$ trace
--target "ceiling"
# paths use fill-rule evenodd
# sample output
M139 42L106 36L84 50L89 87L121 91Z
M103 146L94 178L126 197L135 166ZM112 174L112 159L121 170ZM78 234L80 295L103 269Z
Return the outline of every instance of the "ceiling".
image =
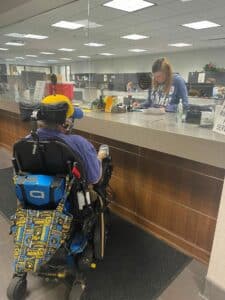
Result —
M0 18L0 48L8 48L8 51L0 51L0 60L15 59L15 57L25 57L25 60L17 59L16 62L37 64L37 61L41 64L45 63L50 64L49 60L56 60L65 64L60 58L71 58L73 62L82 59L77 56L84 55L90 56L92 60L101 59L106 59L106 57L100 56L99 53L106 52L114 53L116 57L125 57L138 54L127 51L128 49L137 48L142 48L148 51L137 55L143 55L151 53L158 53L180 51L187 50L187 48L177 48L168 46L168 44L180 42L191 43L192 45L188 50L205 48L225 47L225 0L194 0L186 2L179 0L150 0L157 5L135 12L131 13L102 6L108 0L90 0L90 8L88 11L88 0L48 0L9 0L1 7ZM92 29L82 28L75 30L69 30L51 27L51 24L55 23L61 20L72 21L84 20L89 18L90 22L95 22L104 26ZM24 39L25 46L19 47L5 45L6 42L18 39L8 37L3 35L11 32L44 35L50 36L48 39L42 40ZM181 24L193 22L201 20L207 20L218 23L223 26L215 28L200 30L194 30L180 26ZM137 41L122 39L119 37L133 33L150 36L146 39ZM105 47L90 47L83 45L88 42L95 42L104 43ZM70 53L56 50L63 47L66 48L73 48L77 50ZM43 51L55 52L55 55L44 55L39 53ZM26 54L37 55L37 58L26 58Z

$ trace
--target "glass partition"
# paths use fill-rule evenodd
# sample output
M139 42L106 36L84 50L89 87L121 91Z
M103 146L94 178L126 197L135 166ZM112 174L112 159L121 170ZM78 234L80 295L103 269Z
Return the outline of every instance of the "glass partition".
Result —
M134 108L147 101L151 93L151 70L153 62L158 58L168 56L173 68L173 72L181 74L186 83L190 99L200 99L212 98L220 100L225 99L225 70L222 65L207 64L208 60L216 60L218 55L208 48L206 58L201 58L201 48L195 53L184 52L186 44L172 44L172 34L166 34L168 27L167 23L162 19L159 24L154 18L154 13L160 18L160 8L166 6L168 17L173 16L174 12L161 2L159 4L129 12L128 7L122 7L112 8L106 0L81 0L67 3L14 24L0 27L1 42L0 47L0 101L25 101L36 102L41 100L44 96L54 92L66 94L75 105L79 105L88 109L103 109L107 97L111 97L113 104L119 104ZM194 2L191 3L177 3L181 12L185 10L185 5L191 9L196 10ZM57 78L57 87L53 87L51 81L51 74L55 74ZM180 33L176 32L177 38L182 39L184 30L180 28ZM192 52L191 36L186 38L190 43L189 48ZM190 62L201 61L198 65ZM171 29L175 25L171 23Z

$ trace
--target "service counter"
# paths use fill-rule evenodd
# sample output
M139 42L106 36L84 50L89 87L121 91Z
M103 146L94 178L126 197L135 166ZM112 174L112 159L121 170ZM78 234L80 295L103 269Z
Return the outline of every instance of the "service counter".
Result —
M123 114L112 114L93 112L88 112L84 119L76 122L74 132L82 135L87 138L97 147L103 143L108 144L113 158L114 170L111 184L113 191L113 201L111 205L112 210L123 217L134 223L180 250L204 262L208 263L212 245L225 172L225 137L195 125L186 124L176 125L174 113L158 116L146 115L140 112L135 112ZM17 105L0 102L0 143L10 149L15 141L29 132L29 124L21 122L19 118Z

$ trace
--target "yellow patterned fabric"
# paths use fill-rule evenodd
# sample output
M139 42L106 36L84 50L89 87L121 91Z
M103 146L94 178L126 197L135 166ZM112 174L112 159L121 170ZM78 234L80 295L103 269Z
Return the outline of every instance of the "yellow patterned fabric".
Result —
M55 210L44 210L42 211L38 210L24 209L18 208L13 221L12 230L14 237L14 241L15 245L14 250L14 269L15 273L28 272L30 271L35 272L44 264L50 260L50 259L64 242L69 238L72 220L72 216L64 213L63 210L64 206L61 202Z

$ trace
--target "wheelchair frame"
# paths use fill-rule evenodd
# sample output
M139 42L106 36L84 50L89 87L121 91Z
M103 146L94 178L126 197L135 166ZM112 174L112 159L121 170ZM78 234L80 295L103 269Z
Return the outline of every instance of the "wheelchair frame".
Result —
M109 215L108 202L106 189L112 172L112 167L111 158L107 157L104 163L109 167L105 167L105 171L102 180L93 188L97 194L97 200L89 205L86 198L83 211L79 211L77 207L77 203L72 203L73 225L73 230L75 230L75 226L79 225L84 234L88 237L87 244L82 253L74 255L65 255L65 251L71 242L71 239L66 242L64 249L60 248L63 253L59 254L64 258L69 258L69 269L65 268L64 271L57 272L57 264L55 269L51 266L50 270L55 270L51 273L48 268L51 260L46 264L46 270L37 273L38 276L44 277L48 280L57 280L61 279L70 284L71 289L68 298L70 300L78 300L85 289L86 284L82 272L85 268L90 267L95 268L95 260L103 260L106 240L108 232L108 227L105 217ZM31 132L31 139L23 139L14 144L13 156L13 163L15 174L24 174L28 173L35 174L42 174L44 173L57 175L56 171L69 177L72 183L71 192L75 193L78 187L86 196L87 186L85 178L85 173L82 165L82 161L77 153L74 153L70 147L60 140L50 140L40 141L37 134L35 120L33 120L33 128ZM26 273L14 274L7 290L7 295L10 300L21 300L26 297L27 284ZM56 146L60 152L63 163L61 169L57 170L57 164L54 165L55 156L53 159L50 151ZM27 156L24 157L24 149L30 153L30 162L26 163ZM24 208L29 209L29 205L25 203ZM55 170L51 171L52 166ZM68 196L73 198L72 194ZM68 266L68 262L64 265Z

